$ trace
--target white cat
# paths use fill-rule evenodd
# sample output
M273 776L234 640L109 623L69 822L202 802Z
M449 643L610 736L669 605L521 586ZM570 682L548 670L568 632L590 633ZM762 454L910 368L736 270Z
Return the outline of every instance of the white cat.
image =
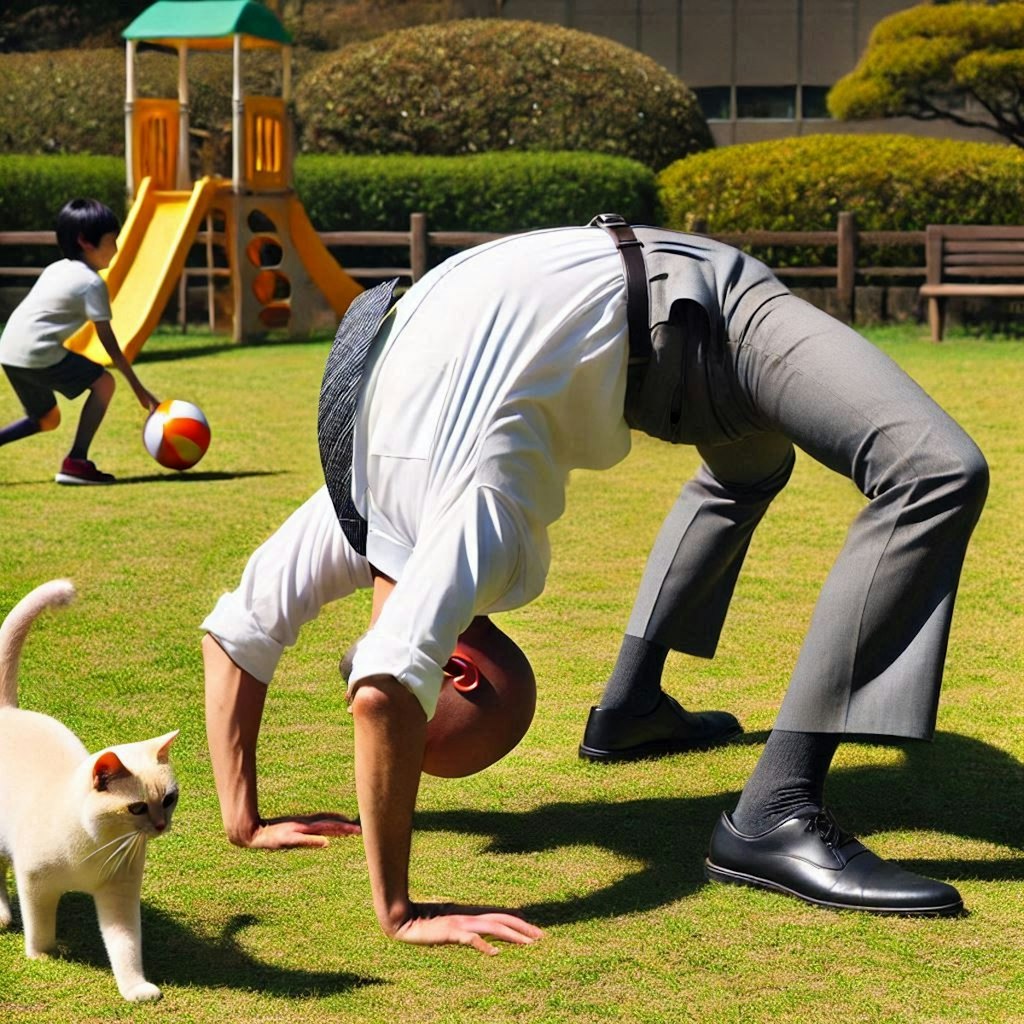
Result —
M55 947L57 903L64 892L81 890L94 896L101 931L119 991L130 1002L160 999L160 989L146 980L142 970L140 896L147 840L167 830L179 793L167 759L176 731L148 741L110 747L91 756L76 736L54 718L17 708L17 671L21 650L32 621L46 608L69 603L76 593L70 581L56 579L36 588L12 609L0 629L0 928L9 927L12 918L6 883L7 867L13 865L24 931L26 956L37 959Z

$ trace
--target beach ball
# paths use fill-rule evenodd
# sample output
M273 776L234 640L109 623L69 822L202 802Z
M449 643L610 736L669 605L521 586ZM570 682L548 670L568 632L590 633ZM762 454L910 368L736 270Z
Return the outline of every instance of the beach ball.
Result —
M143 431L143 442L148 453L161 465L169 469L185 470L197 464L205 453L209 445L211 434L208 422L202 410L194 404L183 400L172 399L160 403L147 419Z

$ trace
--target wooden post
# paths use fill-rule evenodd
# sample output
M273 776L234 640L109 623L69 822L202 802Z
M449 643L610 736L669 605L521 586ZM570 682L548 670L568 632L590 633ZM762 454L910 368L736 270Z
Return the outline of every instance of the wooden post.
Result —
M414 283L427 273L428 266L428 251L426 217L425 213L415 212L410 215L410 263L412 279Z
M187 329L187 314L186 310L187 298L187 275L184 268L178 282L178 300L177 323L179 329L182 333L186 333Z
M837 231L838 235L837 246L837 297L840 309L846 316L848 322L853 323L855 315L855 286L857 259L857 237L855 216L852 212L844 211L839 213Z
M242 90L242 38L237 32L233 37L232 115L232 182L235 193L241 192L243 185L244 105Z
M207 273L207 290L208 324L211 333L216 331L215 288L213 269L215 264L213 242L214 223L212 215L209 211L205 217L206 231L206 241L205 246Z
M292 47L287 45L282 47L282 98L286 106L292 102Z
M282 129L282 136L283 144L286 148L284 164L285 170L285 186L289 189L294 188L294 154L296 150L296 142L294 134L294 120L292 116L291 107L293 87L292 60L292 46L283 46L282 51L282 96L285 120Z
M926 225L926 242L925 247L926 269L926 283L930 285L941 284L942 278L943 236L938 226ZM928 318L932 341L939 342L943 339L945 312L945 300L931 294L928 298Z
M179 47L179 69L178 88L179 110L179 129L178 152L176 156L176 178L175 187L180 190L190 188L191 174L189 156L189 134L190 122L188 72L188 61L189 53L187 43L182 42Z
M134 169L134 106L136 98L136 44L134 40L126 40L126 89L125 112L125 153L126 175L126 190L129 203L134 202L135 192Z

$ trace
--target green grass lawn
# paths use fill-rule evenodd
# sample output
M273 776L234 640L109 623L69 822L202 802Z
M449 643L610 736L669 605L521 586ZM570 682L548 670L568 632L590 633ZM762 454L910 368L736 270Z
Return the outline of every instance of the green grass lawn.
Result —
M319 483L315 408L327 341L235 348L216 336L158 334L137 363L141 378L157 395L195 400L210 417L214 441L204 462L184 475L157 468L141 446L142 413L123 383L92 452L121 482L111 489L61 488L51 482L81 405L65 403L62 429L0 450L0 613L44 579L68 575L80 589L78 603L37 623L21 665L21 705L61 718L91 749L182 729L173 756L183 794L172 832L150 846L143 907L146 973L165 991L162 1003L136 1009L120 999L105 960L90 900L69 894L60 908L61 957L40 963L24 960L20 927L0 935L0 1020L44 1022L123 1020L314 1022L541 1021L592 1022L1024 1021L1024 692L1022 644L1024 633L1024 347L1018 342L957 336L933 346L922 328L904 326L871 333L976 438L992 464L991 495L968 555L954 626L936 742L902 748L848 744L838 753L828 796L841 821L881 854L959 885L971 914L956 920L903 920L824 912L766 893L705 884L700 870L705 844L719 811L731 809L770 728L820 585L862 500L851 484L803 458L754 539L716 660L670 657L665 685L690 707L727 707L748 730L741 742L715 752L618 767L587 765L575 757L587 713L612 662L651 540L679 487L695 467L695 453L636 438L632 456L610 473L574 475L565 516L552 530L554 560L547 591L537 603L499 619L532 658L540 684L536 722L522 745L499 765L466 781L424 780L411 865L414 896L520 906L547 931L544 941L487 958L464 948L416 948L385 940L373 917L360 839L336 840L326 850L270 854L235 849L223 837L205 745L198 625L221 592L234 586L248 555ZM284 660L270 693L259 753L264 815L329 809L354 814L352 731L337 672L338 656L364 627L370 602L359 595L328 609ZM20 414L7 385L0 387L0 423Z

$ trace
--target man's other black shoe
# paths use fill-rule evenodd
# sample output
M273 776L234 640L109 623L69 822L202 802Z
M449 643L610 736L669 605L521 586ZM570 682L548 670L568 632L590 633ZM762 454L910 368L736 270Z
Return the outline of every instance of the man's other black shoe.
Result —
M963 912L962 896L951 885L911 873L879 857L841 829L827 810L791 817L761 835L747 836L737 831L728 815L723 813L713 831L705 864L706 876L713 881L750 886L787 894L820 907L909 916L949 916Z
M668 694L662 694L655 708L646 715L632 715L621 711L592 706L579 752L580 757L591 761L608 762L633 761L676 753L707 749L721 744L743 731L735 716L723 711L691 712L684 709Z

